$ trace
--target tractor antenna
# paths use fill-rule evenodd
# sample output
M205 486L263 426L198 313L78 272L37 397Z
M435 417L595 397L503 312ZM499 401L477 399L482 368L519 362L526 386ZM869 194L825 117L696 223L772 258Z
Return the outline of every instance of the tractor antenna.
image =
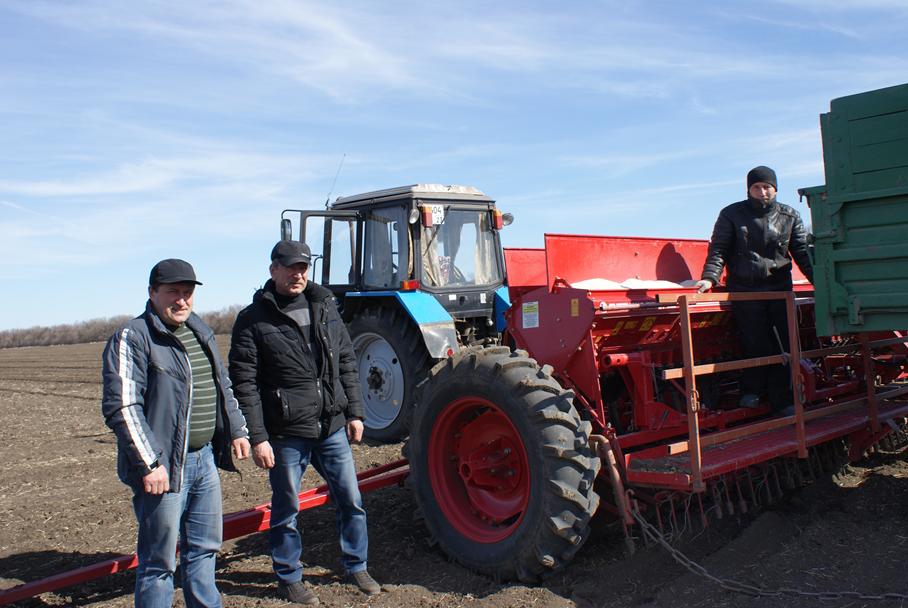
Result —
M330 202L330 198L333 193L337 180L344 163L346 153L344 153L341 159L336 173L329 192L326 197L325 206L326 210L329 206Z

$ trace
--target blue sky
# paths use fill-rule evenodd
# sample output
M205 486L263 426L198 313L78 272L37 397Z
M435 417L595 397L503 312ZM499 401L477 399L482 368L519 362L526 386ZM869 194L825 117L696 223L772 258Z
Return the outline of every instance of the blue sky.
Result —
M835 97L908 82L908 5L902 0L777 0L687 3L673 1L327 2L244 0L218 2L4 0L0 5L0 247L0 330L141 312L145 300L148 270L159 258L181 257L192 262L205 285L196 292L196 310L207 311L247 302L264 279L282 208L321 208L344 161L331 197L414 183L464 184L479 187L517 218L502 236L508 246L541 246L543 232L707 238L720 206L744 197L743 175L753 166L767 163L779 173L781 199L809 216L795 189L824 183L818 116Z

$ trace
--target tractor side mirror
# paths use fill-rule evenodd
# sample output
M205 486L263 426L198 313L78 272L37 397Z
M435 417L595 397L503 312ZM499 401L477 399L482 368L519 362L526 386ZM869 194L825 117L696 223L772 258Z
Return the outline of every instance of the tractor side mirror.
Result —
M496 230L501 230L505 226L510 225L513 221L513 215L509 213L503 213L497 209L493 209L492 214L493 228Z
M292 224L290 219L284 218L281 221L280 229L281 235L281 240L285 241L292 240Z

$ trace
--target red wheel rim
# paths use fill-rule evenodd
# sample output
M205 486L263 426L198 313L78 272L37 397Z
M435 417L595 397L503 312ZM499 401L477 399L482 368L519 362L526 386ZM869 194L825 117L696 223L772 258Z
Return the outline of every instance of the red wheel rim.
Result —
M530 486L528 461L522 438L510 420L496 405L481 397L464 397L449 404L436 420L431 433L428 452L428 470L435 497L448 522L462 535L474 542L493 543L505 539L519 526L529 501Z

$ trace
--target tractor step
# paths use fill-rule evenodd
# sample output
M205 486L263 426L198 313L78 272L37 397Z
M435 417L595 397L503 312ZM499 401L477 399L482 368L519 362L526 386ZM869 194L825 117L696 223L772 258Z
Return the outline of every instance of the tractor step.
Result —
M701 449L701 474L704 481L717 477L783 456L796 455L798 448L794 416L758 423L753 426L776 426L771 429L707 446ZM686 491L693 490L693 479L690 453L681 442L677 450L672 450L670 446L660 446L626 455L628 485L658 487ZM870 421L865 409L861 408L833 413L805 421L804 426L806 448L863 431L869 427ZM880 422L908 416L908 403L880 401L878 412Z

